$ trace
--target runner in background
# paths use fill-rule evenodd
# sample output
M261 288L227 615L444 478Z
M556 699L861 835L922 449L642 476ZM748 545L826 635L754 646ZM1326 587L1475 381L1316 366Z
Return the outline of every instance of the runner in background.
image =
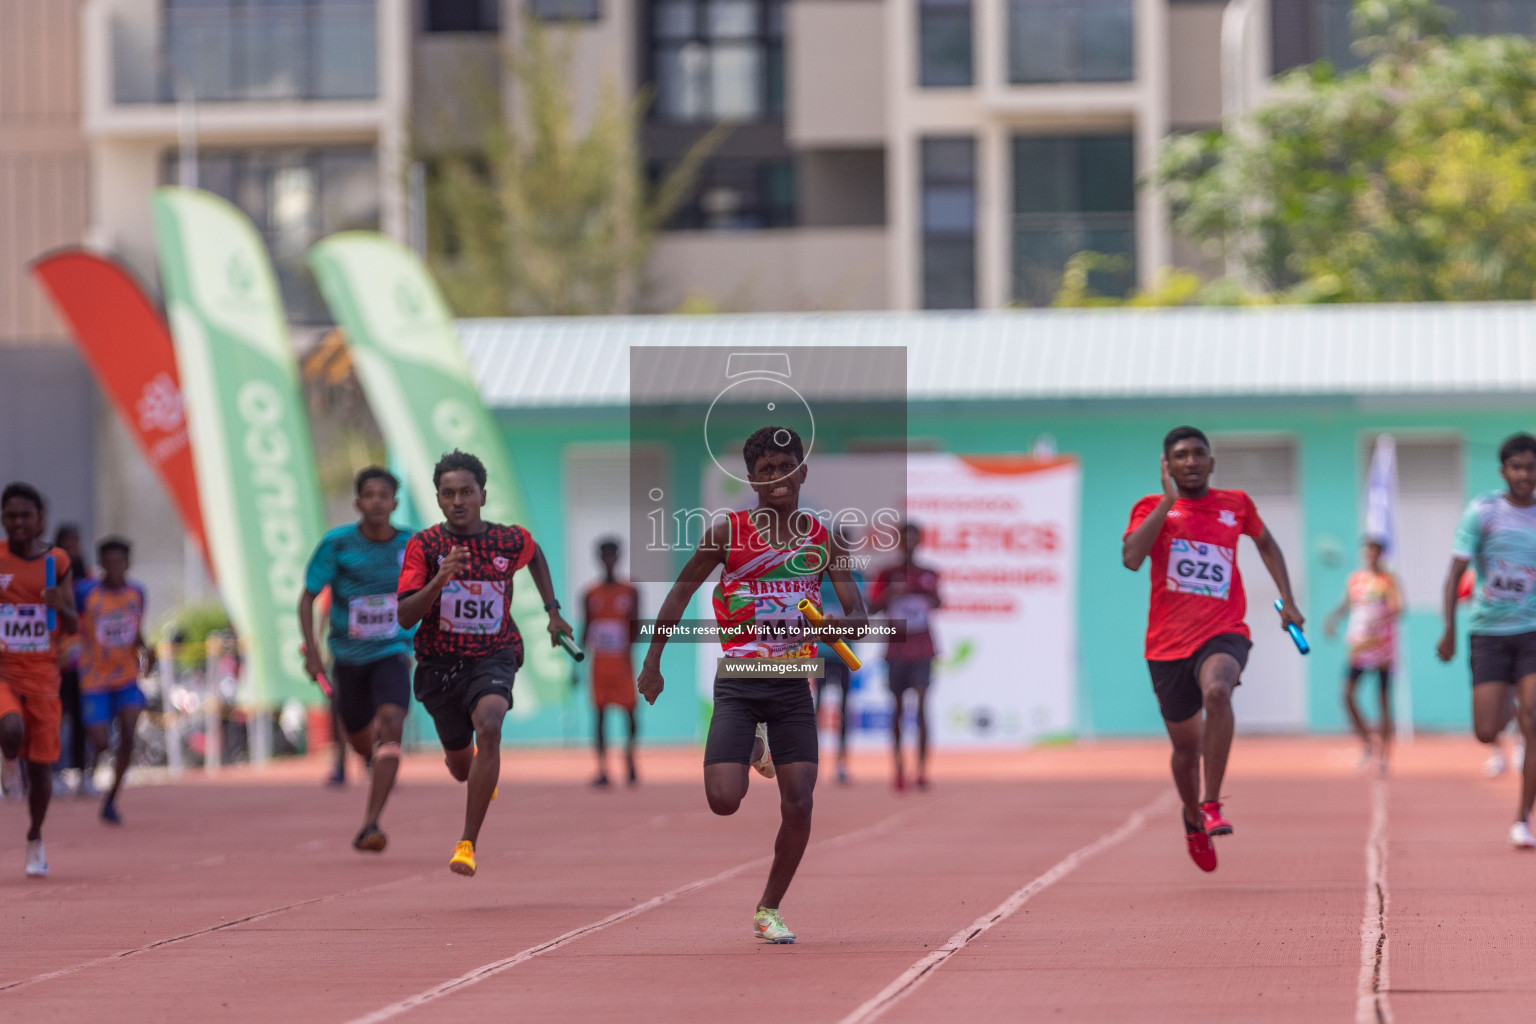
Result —
M79 664L80 656L80 634L63 636L60 640L61 692L63 723L61 730L62 756L54 771L55 794L68 793L69 788L63 774L65 769L75 769L81 773L75 790L81 797L94 797L99 795L91 774L87 770L87 730L82 717ZM65 551L76 570L74 585L77 614L82 610L83 593L91 581L88 561L81 553L82 538L79 526L67 522L56 529L53 544Z
M838 712L838 746L836 768L836 780L842 786L851 782L847 763L850 720L850 701L854 675L834 649L825 643L818 643L817 656L823 660L824 670L822 677L814 680L818 714L823 709L827 686L836 685L840 694L840 704ZM835 586L828 576L823 581L821 589L821 608L839 607L839 614L846 614L837 598ZM855 545L846 528L839 525L834 532L844 551L852 551ZM848 570L854 584L862 594L864 587L864 576L849 563Z
M1499 450L1500 470L1507 489L1482 493L1469 503L1457 530L1443 595L1444 631L1436 650L1441 660L1449 663L1457 653L1456 618L1460 581L1469 564L1476 572L1476 585L1468 629L1472 684L1473 731L1482 743L1495 743L1512 718L1517 720L1525 741L1521 790L1516 815L1508 834L1510 844L1519 850L1536 848L1529 820L1536 793L1536 631L1536 437L1522 433L1508 437Z
M1390 688L1397 647L1397 623L1403 612L1401 590L1395 577L1383 566L1384 545L1375 539L1367 539L1362 548L1363 567L1350 574L1341 603L1325 620L1324 631L1330 638L1336 633L1338 622L1349 616L1345 637L1348 652L1343 701L1354 730L1363 745L1357 768L1364 773L1375 762L1381 776L1388 772L1389 750L1394 731L1390 700ZM1379 683L1380 725L1374 732L1361 714L1355 697L1359 681L1367 672L1376 672Z
M930 622L931 612L941 607L938 571L918 564L915 555L921 543L921 529L909 521L901 530L902 563L880 570L871 593L871 610L904 625L905 637L888 642L886 656L889 688L893 696L892 737L895 764L894 787L899 791L906 789L902 737L907 692L914 694L917 732L916 786L920 789L928 788L927 760L929 744L927 697L932 679L932 666L937 652Z
M398 624L396 588L410 534L393 526L390 519L397 507L398 479L387 470L376 466L362 469L354 478L355 506L360 520L328 530L309 561L298 609L308 675L318 682L325 672L315 631L316 596L330 588L329 637L333 663L331 700L342 722L338 740L344 738L370 766L370 784L363 823L352 844L358 851L383 852L389 840L378 823L398 771L404 720L409 706L411 635Z
M131 764L137 723L146 700L138 684L143 657L143 672L153 671L156 655L141 634L146 604L144 587L127 578L131 555L130 544L119 538L106 538L98 546L98 563L102 571L100 578L89 581L81 594L80 663L83 717L93 749L85 768L85 777L94 776L98 757L111 746L110 731L114 724L118 733L113 782L101 806L100 819L105 824L122 825L115 803Z
M49 869L41 831L52 796L52 766L58 760L60 719L58 641L61 634L71 634L79 629L72 584L72 566L65 552L42 541L47 515L42 495L32 486L15 481L0 491L0 523L6 535L6 545L0 548L0 752L7 758L19 758L27 777L29 813L25 868L28 877L47 877ZM47 584L47 558L54 559L55 584ZM49 610L56 616L56 630L46 628Z
M632 786L638 783L635 758L637 738L636 687L633 663L633 646L640 637L639 591L629 583L618 578L616 572L620 549L617 539L607 538L598 543L597 553L604 570L604 580L588 588L583 595L583 624L580 642L591 654L591 695L594 708L594 743L598 772L592 784L600 788L608 786L604 721L606 708L613 707L622 710L627 717L628 737L625 749L627 783Z
M477 869L475 845L499 778L502 725L513 699L512 682L524 659L524 641L511 615L513 575L526 565L544 603L551 646L572 629L560 614L545 556L525 527L483 522L480 512L486 501L487 472L476 456L455 450L440 458L433 475L438 504L446 521L414 534L408 543L398 582L398 621L403 630L417 626L415 694L434 721L452 778L467 783L465 825L448 866L455 873L472 877Z
M1293 596L1283 554L1248 495L1240 490L1216 490L1208 485L1216 462L1204 432L1188 425L1171 429L1163 440L1161 466L1162 493L1144 496L1134 505L1123 539L1122 564L1136 572L1150 555L1152 562L1146 653L1151 680L1172 746L1171 769L1183 805L1182 818L1189 855L1203 871L1215 871L1218 862L1210 836L1231 834L1233 827L1222 815L1221 792L1234 729L1231 693L1239 684L1252 642L1245 620L1246 598L1237 561L1237 546L1242 536L1252 538L1281 596L1280 626L1305 624ZM1205 790L1201 799L1202 760Z

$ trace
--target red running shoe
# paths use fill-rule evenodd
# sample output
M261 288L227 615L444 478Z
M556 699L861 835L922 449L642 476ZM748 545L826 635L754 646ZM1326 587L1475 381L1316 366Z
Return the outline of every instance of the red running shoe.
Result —
M1221 803L1217 801L1210 801L1202 804L1200 808L1203 828L1209 836L1221 836L1233 834L1233 827L1221 814Z
M1190 826L1185 822L1187 847L1190 857L1201 870L1207 872L1213 872L1217 866L1217 857L1215 849L1207 833L1202 830L1190 830Z

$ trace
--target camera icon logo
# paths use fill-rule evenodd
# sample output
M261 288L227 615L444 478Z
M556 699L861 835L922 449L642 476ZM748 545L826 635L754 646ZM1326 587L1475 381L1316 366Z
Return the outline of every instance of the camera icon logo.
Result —
M777 424L781 429L774 439L778 445L788 444L791 438L789 431L794 430L803 442L805 460L809 459L815 440L815 416L804 396L789 382L793 376L788 352L743 352L729 354L725 375L727 383L711 402L704 421L704 440L712 461L726 475L750 487L750 483L739 460L740 444L746 435L763 426ZM753 420L757 423L742 432L742 424Z

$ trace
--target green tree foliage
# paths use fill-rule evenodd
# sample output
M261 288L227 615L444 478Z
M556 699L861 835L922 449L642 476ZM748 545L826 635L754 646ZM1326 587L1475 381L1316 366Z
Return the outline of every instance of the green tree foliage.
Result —
M1280 77L1268 103L1217 131L1169 139L1153 179L1173 203L1175 229L1239 268L1247 290L1291 301L1351 301L1527 300L1536 297L1536 46L1525 36L1451 36L1457 14L1427 0L1356 0L1352 20L1364 66L1341 74L1323 62Z
M428 261L455 312L465 316L609 314L636 311L641 302L644 270L659 228L686 197L706 156L717 146L725 128L708 133L653 190L647 184L637 145L646 99L631 102L622 97L612 79L602 83L595 111L586 119L578 113L567 41L530 18L522 24L519 45L506 57L511 73L514 110L505 110L495 85L464 91L487 111L481 151L436 159L428 185Z

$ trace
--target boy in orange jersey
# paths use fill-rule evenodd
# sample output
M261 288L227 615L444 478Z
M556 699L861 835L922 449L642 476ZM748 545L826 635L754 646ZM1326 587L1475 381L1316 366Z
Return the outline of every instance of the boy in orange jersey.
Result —
M52 797L52 767L60 755L59 734L62 715L57 633L75 633L78 627L68 554L42 540L45 523L45 504L37 489L23 483L10 483L0 493L0 520L7 542L0 550L0 749L7 758L22 758L28 775L30 823L27 835L26 874L30 877L46 877L49 869L40 830ZM47 574L49 559L53 558L54 582L49 586ZM47 628L49 611L55 616L56 629Z
M583 596L584 618L581 642L592 654L591 681L595 720L595 749L599 771L592 784L599 788L608 786L604 724L605 710L611 706L624 710L628 721L628 740L625 750L628 785L637 784L635 757L637 733L636 705L637 696L632 653L633 645L639 640L638 592L633 585L617 578L616 568L619 557L619 543L610 537L598 543L598 555L604 567L604 579L586 590Z
M97 758L110 746L110 726L116 722L118 735L113 782L101 805L100 818L106 824L123 824L114 804L132 760L136 724L146 699L138 685L141 655L148 671L152 670L156 656L141 634L146 602L143 586L127 578L131 547L121 538L107 538L98 545L98 561L103 574L80 591L82 718L90 736L92 751L85 777L94 775Z

